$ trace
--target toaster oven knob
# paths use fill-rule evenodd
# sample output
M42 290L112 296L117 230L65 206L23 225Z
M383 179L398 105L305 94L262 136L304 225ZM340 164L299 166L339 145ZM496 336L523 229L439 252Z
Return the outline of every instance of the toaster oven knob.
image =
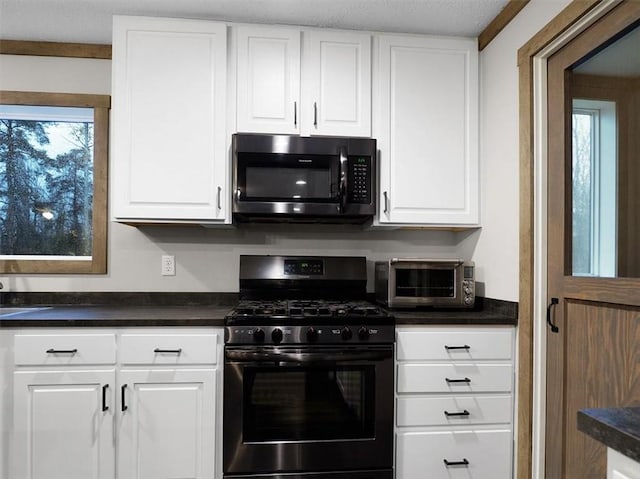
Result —
M306 337L308 342L316 342L318 338L318 331L313 327L309 327L306 333Z
M271 337L273 342L277 344L281 342L283 338L283 333L281 329L279 328L275 328L272 332Z
M350 328L346 326L341 330L341 336L343 340L350 340L352 337L352 332Z
M358 336L360 340L365 340L369 339L370 334L369 329L365 327L361 327L358 332Z
M472 304L473 300L473 297L469 296L466 296L464 299L465 304L469 305Z
M259 343L265 342L264 341L265 337L265 333L263 329L259 328L255 328L253 332L253 341Z

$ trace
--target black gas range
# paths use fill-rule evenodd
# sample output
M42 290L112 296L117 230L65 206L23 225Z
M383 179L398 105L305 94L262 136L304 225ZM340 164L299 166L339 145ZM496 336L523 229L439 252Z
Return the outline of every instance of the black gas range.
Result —
M240 256L240 303L225 319L225 361L223 466L225 478L296 479L393 479L393 361L394 319L387 311L366 300L367 267L365 257L248 256Z

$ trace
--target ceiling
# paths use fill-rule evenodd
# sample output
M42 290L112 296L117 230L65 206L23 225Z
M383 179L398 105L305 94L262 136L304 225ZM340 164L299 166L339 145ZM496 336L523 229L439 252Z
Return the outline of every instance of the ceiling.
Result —
M111 43L111 15L116 14L157 16L219 20L234 22L287 24L347 29L477 37L506 4L509 0L0 0L0 39L94 43Z

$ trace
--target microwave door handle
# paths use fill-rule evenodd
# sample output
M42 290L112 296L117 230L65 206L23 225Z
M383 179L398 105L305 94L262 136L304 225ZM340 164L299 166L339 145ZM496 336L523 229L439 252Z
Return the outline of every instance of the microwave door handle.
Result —
M347 204L348 186L347 180L348 176L348 163L346 151L344 147L341 147L339 152L340 162L340 198L339 213L345 213Z

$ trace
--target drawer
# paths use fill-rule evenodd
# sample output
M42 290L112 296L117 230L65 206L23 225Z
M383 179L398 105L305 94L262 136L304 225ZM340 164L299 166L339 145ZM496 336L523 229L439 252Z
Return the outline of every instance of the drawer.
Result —
M510 424L512 420L512 398L508 396L462 396L412 397L400 397L397 401L397 426L401 427L412 426L438 426L492 424Z
M459 330L455 331L398 330L397 335L397 360L444 360L448 361L457 360L507 360L512 358L512 330L500 329L502 330L472 331Z
M217 360L218 334L122 334L120 340L120 362L124 364L172 365L191 364L216 364Z
M513 369L511 364L479 364L457 363L445 363L441 364L398 364L397 389L398 393L453 393L486 392L511 392L512 388Z
M116 364L116 351L115 334L15 334L14 339L14 356L16 365L71 365L104 364Z
M397 437L397 450L396 479L414 479L418 478L441 479L511 479L512 431L508 429L498 430L470 430L450 432L415 432L399 433ZM447 466L445 460L450 462L467 463Z

